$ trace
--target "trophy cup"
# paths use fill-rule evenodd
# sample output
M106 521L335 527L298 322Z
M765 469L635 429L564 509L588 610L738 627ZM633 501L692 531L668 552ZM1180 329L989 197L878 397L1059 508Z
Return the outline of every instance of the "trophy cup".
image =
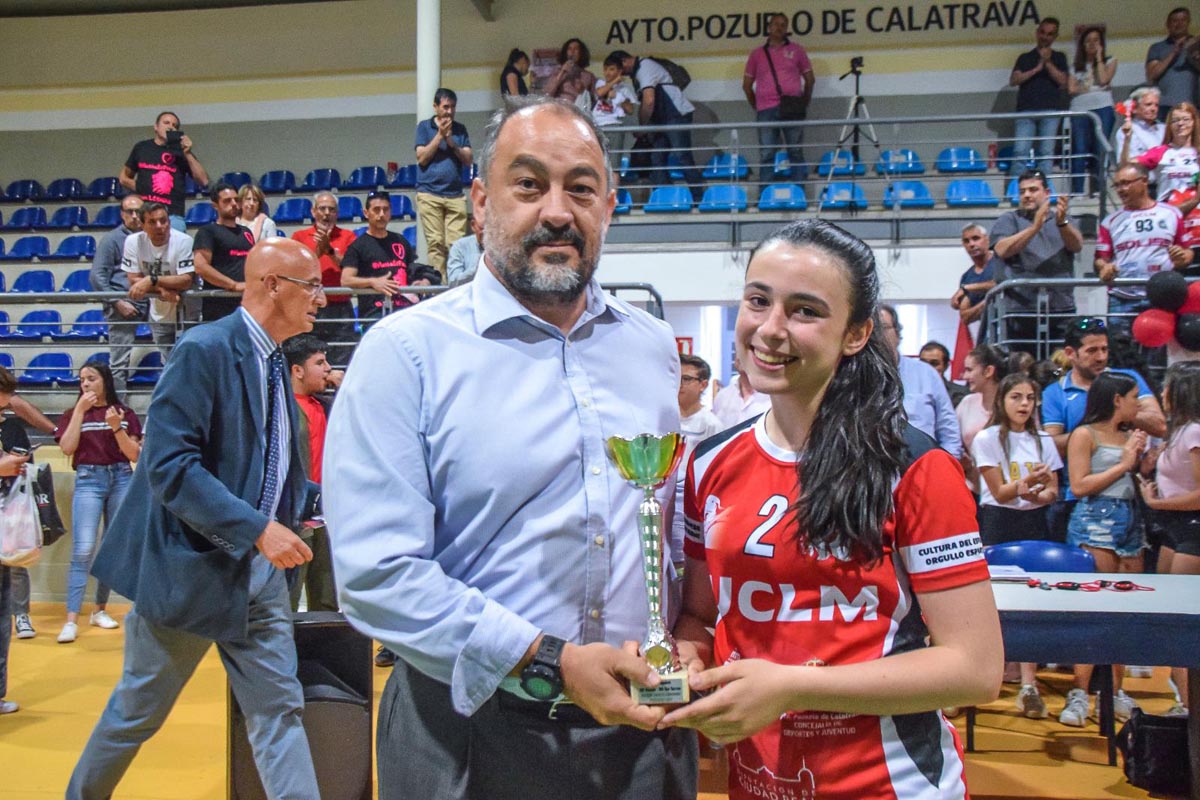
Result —
M639 507L638 523L649 612L648 632L641 646L642 655L662 679L657 687L645 689L632 684L630 693L637 702L645 704L675 704L689 702L689 690L686 671L680 668L676 644L666 626L662 613L662 596L664 577L663 544L663 510L654 493L674 472L684 452L684 439L678 432L660 436L642 434L630 439L614 436L606 440L606 452L624 479L643 492L643 499Z

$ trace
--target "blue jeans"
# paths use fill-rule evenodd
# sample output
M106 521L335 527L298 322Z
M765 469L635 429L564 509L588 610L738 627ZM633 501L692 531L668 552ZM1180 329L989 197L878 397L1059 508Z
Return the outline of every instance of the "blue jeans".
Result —
M91 566L102 534L100 527L102 513L104 522L104 532L125 496L132 473L129 463L99 466L80 464L77 468L72 507L73 520L72 531L73 547L68 579L67 612L79 614ZM101 607L107 602L110 592L108 587L101 583L97 587L95 602Z
M793 170L793 177L799 180L806 180L808 173L808 167L804 160L803 150L801 146L803 139L803 127L788 127L772 128L765 127L757 129L758 140L760 147L760 165L759 180L765 183L773 179L775 153L786 144L788 158ZM780 108L776 107L757 111L756 122L772 122L780 120Z
M1060 118L1024 118L1015 120L1013 157L1010 174L1017 177L1024 171L1036 138L1036 168L1042 170L1049 178Z
M673 152L679 157L679 168L683 171L685 180L694 193L700 192L702 181L701 176L695 165L692 149L691 130L677 129L654 132L652 143L654 149L651 155L652 181L655 186L665 186L671 183L669 176L671 169L668 165L668 155ZM693 114L666 113L659 125L692 124Z
M1143 311L1149 308L1149 301L1143 298L1134 300L1125 299L1109 294L1108 299L1108 317L1107 324L1110 333L1119 333L1127 336L1131 335L1131 329L1135 317Z
M1071 128L1071 194L1082 194L1085 190L1085 177L1089 174L1093 176L1093 190L1103 192L1103 176L1100 172L1100 154L1102 149L1096 139L1095 128L1091 119L1072 116L1070 120ZM1109 140L1115 121L1115 111L1111 106L1093 111L1100 118L1102 132L1105 140Z
M11 573L13 569L0 564L0 701L6 696L8 671L8 657L11 639L12 627L9 619L11 611Z

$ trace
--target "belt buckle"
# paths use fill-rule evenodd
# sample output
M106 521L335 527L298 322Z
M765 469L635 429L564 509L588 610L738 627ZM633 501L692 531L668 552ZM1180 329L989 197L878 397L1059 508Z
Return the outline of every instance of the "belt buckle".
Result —
M560 697L553 701L547 714L547 719L554 721L558 721L558 708L560 705L570 702L564 697Z

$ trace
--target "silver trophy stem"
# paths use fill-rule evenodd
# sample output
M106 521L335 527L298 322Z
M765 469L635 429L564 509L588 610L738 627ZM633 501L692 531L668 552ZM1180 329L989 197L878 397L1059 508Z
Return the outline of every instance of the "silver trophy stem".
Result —
M663 675L670 673L677 667L676 644L668 631L662 614L663 550L662 530L663 524L663 510L651 487L643 487L644 498L639 507L638 526L641 541L649 617L647 635L641 649L649 664Z

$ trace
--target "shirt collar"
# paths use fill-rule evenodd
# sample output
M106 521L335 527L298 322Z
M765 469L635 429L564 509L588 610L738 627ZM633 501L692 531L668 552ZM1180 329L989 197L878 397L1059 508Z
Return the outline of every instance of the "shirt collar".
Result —
M481 255L474 279L471 284L472 300L476 330L481 334L501 323L511 319L523 319L545 329L553 327L533 314L514 297L492 272ZM586 288L586 305L583 313L572 329L572 333L585 324L611 310L614 320L628 317L627 310L617 303L609 303L606 294L594 276Z
M246 326L254 348L259 357L265 360L279 347L256 320L240 305L237 310Z

